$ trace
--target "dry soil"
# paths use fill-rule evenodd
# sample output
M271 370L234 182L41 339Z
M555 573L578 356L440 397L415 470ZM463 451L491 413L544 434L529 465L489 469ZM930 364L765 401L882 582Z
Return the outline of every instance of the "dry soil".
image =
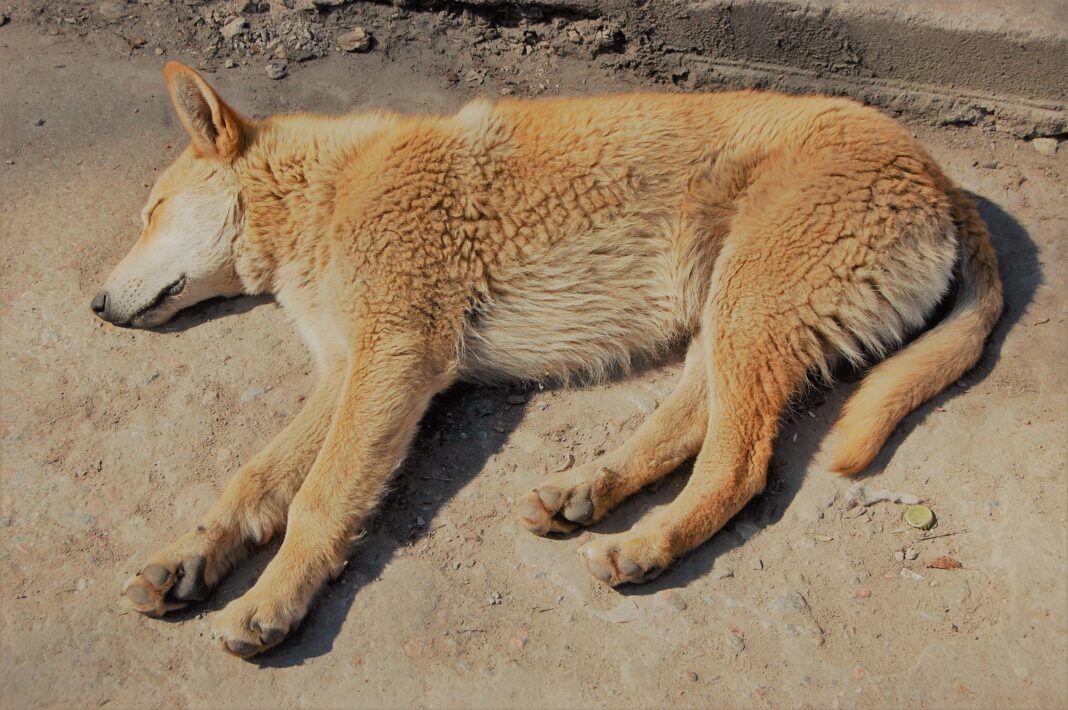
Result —
M767 490L712 540L648 585L615 591L593 583L574 554L580 539L547 540L523 532L513 523L513 501L552 470L586 460L625 438L673 386L680 364L672 361L619 381L585 389L535 391L459 386L436 401L391 493L339 580L329 585L301 629L280 648L248 663L222 654L208 639L206 618L249 587L273 550L253 556L205 605L160 622L124 610L117 591L146 555L190 527L233 472L292 417L312 383L311 360L284 315L270 299L247 298L203 304L153 332L111 328L90 314L89 298L136 237L138 211L153 179L185 142L165 97L159 68L169 58L195 59L178 50L132 52L127 39L110 33L51 35L30 24L15 21L0 29L0 405L0 650L0 705L7 707L339 706L740 707L1062 707L1068 704L1066 550L1066 259L1068 150L1042 156L1028 143L974 128L912 128L953 176L976 195L993 233L1007 287L1008 308L978 368L905 421L863 480L866 486L916 494L936 512L939 524L929 533L906 527L898 503L847 508L848 482L826 472L826 434L851 386L848 382L803 402L780 436ZM256 61L208 75L235 105L257 115L291 109L451 111L477 93L496 96L510 86L489 76L474 81L428 69L435 57L376 49L367 54L329 54L273 82ZM543 91L570 94L629 88L624 80L576 60L557 64ZM658 489L639 494L590 534L620 530L674 495L686 481L685 468ZM927 567L939 555L960 560L959 571Z

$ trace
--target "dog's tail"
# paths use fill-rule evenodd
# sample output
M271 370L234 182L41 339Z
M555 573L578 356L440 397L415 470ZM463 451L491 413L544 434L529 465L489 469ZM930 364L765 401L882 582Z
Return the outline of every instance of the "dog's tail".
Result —
M957 380L979 361L984 343L1000 316L1003 308L1003 296L997 261L987 230L970 198L954 186L949 192L960 242L959 289L954 306L944 320L905 348L873 369L847 403L835 427L839 440L831 470L842 475L855 474L871 463L899 421L910 412Z

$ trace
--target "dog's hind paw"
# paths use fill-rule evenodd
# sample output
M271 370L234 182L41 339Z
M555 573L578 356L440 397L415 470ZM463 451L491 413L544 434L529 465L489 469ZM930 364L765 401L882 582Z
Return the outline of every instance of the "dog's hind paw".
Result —
M578 551L591 575L600 581L611 586L627 583L639 584L657 577L671 560L660 553L636 541L628 539L629 535L624 533L620 535L612 535L600 537L582 546Z
M601 517L596 509L593 494L593 489L590 483L583 483L573 486L562 486L548 483L523 496L517 503L517 514L520 522L527 530L542 536L552 533L570 533L578 527L592 524Z

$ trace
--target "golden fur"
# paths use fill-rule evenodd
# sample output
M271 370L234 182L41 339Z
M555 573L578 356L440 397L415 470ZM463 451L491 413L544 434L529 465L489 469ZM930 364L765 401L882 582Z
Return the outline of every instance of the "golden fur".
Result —
M714 534L762 487L782 411L811 376L829 380L834 362L879 360L923 324L957 278L957 304L940 324L874 369L842 412L834 470L849 475L869 464L900 418L973 367L1003 305L995 255L974 206L902 128L878 112L847 100L762 93L652 94L471 104L454 116L289 115L254 121L236 114L194 71L172 62L166 69L168 88L193 144L152 189L142 239L109 279L102 316L120 324L155 325L190 303L218 293L273 293L293 319L317 361L322 378L291 425L240 471L198 526L151 559L123 590L134 609L158 615L204 597L249 547L286 530L283 544L254 587L218 614L213 625L224 649L245 657L277 644L300 622L323 583L343 567L354 533L403 457L430 398L458 379L595 379L680 343L690 343L679 387L624 445L595 461L551 477L518 502L520 523L539 535L596 523L626 497L696 454L693 476L678 498L624 533L597 536L581 549L591 574L607 583L641 582Z

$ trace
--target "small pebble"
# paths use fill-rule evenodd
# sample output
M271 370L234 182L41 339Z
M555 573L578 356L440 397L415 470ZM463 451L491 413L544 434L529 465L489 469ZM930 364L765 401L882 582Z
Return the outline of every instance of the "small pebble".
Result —
M283 62L270 62L266 64L265 69L266 75L273 80L280 80L287 76L288 72L288 66Z
M743 639L739 636L735 634L729 634L727 637L727 646L736 653L742 653L745 649L745 644Z
M235 18L221 27L220 32L224 38L231 39L239 34L243 33L248 27L248 22L243 18Z
M516 637L512 638L510 642L513 648L517 650L521 650L525 647L526 641L525 637Z
M367 52L371 50L373 42L373 36L361 27L357 27L352 30L338 37L338 45L343 51L350 52Z
M728 568L724 568L720 570L714 571L714 579L723 579L730 578L734 577L734 571Z
M909 548L904 551L904 559L907 560L912 561L917 559L919 553L915 549Z
M662 604L677 611L684 611L688 605L684 598L673 589L659 591L656 596Z
M34 121L34 125L38 127L43 126L46 122L47 121L43 118L39 118Z
M1046 137L1032 139L1032 145L1037 152L1046 157L1052 157L1056 154L1058 147L1058 143L1057 139Z
M696 682L700 679L697 673L692 671L687 671L685 674L685 678L690 682Z

